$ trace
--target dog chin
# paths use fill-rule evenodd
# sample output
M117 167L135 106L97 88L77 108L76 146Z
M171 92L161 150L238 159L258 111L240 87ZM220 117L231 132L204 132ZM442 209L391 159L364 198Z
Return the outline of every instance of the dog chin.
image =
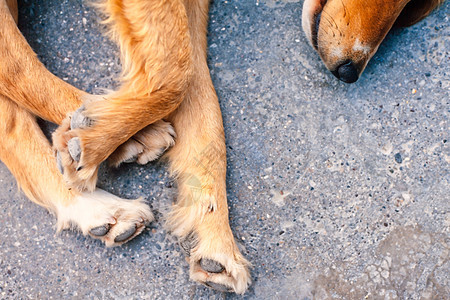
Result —
M318 50L317 39L318 30L320 22L321 14L325 5L327 2L327 0L305 0L303 5L302 16L302 26L305 33L310 43L314 48L314 49Z

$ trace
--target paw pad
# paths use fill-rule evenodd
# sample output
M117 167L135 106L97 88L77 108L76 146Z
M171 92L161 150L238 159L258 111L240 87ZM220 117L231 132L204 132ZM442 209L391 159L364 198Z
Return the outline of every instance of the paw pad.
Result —
M202 258L199 262L200 265L202 269L210 273L220 273L224 271L225 269L223 265L216 261L209 259L204 259Z
M115 237L114 242L119 243L124 241L131 237L136 231L136 226L135 226L131 228L122 233Z
M93 120L83 115L83 111L84 113L86 107L82 106L74 112L70 118L70 130L81 128L89 127L93 125ZM67 143L67 148L69 153L71 157L74 161L78 162L80 161L82 152L81 147L81 140L77 137L72 137ZM57 151L56 156L58 170L59 170L61 174L64 174L64 169L61 156L61 152ZM77 171L81 169L83 167L78 167Z
M79 162L81 157L81 145L80 140L78 137L74 137L68 141L67 145L69 153L74 161L75 161Z
M93 120L83 115L82 112L85 111L85 107L83 106L82 106L74 112L71 117L70 123L71 129L81 128L85 127L89 127L92 126Z
M110 229L111 228L110 224L107 224L103 225L93 228L89 231L91 235L100 237L106 235Z

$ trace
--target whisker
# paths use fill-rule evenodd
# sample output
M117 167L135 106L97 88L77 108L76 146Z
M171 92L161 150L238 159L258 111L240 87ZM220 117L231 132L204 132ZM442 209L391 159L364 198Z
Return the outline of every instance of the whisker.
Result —
M325 12L326 16L328 16L330 20L327 19L328 22L333 25L334 23L334 26L338 31L341 36L342 36L342 34L341 30L340 30L338 25L332 16L325 11L322 11L322 16Z

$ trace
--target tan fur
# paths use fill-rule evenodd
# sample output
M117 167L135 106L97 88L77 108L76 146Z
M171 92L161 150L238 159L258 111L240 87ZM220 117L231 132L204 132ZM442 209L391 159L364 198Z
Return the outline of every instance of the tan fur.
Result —
M18 22L18 8L17 1L15 0L6 0L6 3L14 20L17 25Z
M434 9L444 1L442 0L394 0L390 1L378 0L305 0L302 19L304 30L308 38L319 53L325 65L330 71L335 72L340 65L346 62L352 62L357 69L358 76L362 73L368 62L375 53L389 31L395 23L402 26L409 26L419 21L428 15ZM316 33L316 17L321 13L319 26Z
M57 215L60 229L76 227L111 246L123 244L141 232L143 225L154 219L146 205L139 201L130 202L94 188L99 164L110 156L112 165L136 156L141 164L154 159L175 142L167 154L171 172L178 179L179 195L167 223L171 231L182 240L189 236L195 236L195 242L188 258L191 278L202 283L218 283L237 293L244 293L251 281L248 262L239 251L229 225L226 189L226 148L220 108L206 62L206 35L209 0L137 0L133 1L107 0L98 5L107 15L111 35L118 43L121 50L123 66L122 84L117 90L106 95L89 95L71 86L48 72L39 61L15 25L15 1L0 0L0 158L9 168L28 197ZM36 116L61 125L53 135L54 149L59 152L64 168L64 176L58 172L53 152L35 120ZM83 104L86 108L85 114L94 121L91 127L70 129L70 114ZM75 162L68 153L67 144L72 137L80 137L82 153L80 162ZM226 268L222 273L210 273L201 268L201 259L213 259ZM115 241L115 237L131 226L137 230L123 241ZM94 236L95 228L105 223L112 229L104 236ZM92 204L87 215L88 202Z
M176 109L185 96L192 72L191 44L188 29L188 22L183 3L179 0L155 1L115 1L111 0L104 2L102 6L109 16L111 34L119 44L124 64L124 70L121 87L116 91L108 95L91 98L85 104L87 109L86 114L95 121L95 125L89 128L74 130L70 132L58 131L55 136L57 149L63 151L66 142L74 136L79 136L83 150L80 162L76 164L70 164L73 170L82 167L79 172L71 172L73 176L67 178L75 188L93 190L95 186L98 167L115 149L144 127L165 117Z

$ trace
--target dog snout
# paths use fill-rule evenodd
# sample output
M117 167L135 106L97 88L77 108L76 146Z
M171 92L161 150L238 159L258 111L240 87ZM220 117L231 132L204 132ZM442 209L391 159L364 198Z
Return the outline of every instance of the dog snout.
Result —
M353 83L357 81L359 77L359 73L358 68L356 64L350 60L348 60L343 63L339 65L336 69L331 71L333 75L337 77L340 80L346 83Z
M304 0L302 17L307 19L301 21L308 39L320 56L326 67L339 79L347 83L353 83L357 80L376 51L398 16L405 6L410 0L397 0L393 1L377 0ZM429 2L427 1L415 1L419 2Z

